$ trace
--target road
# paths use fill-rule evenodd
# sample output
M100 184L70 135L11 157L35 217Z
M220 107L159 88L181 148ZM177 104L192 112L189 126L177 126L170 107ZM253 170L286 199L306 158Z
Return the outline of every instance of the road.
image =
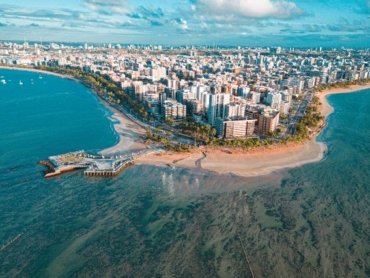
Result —
M306 112L306 110L309 106L311 103L314 96L314 90L310 90L306 92L303 100L299 102L297 109L295 113L289 116L288 120L288 124L285 136L294 135L296 132L296 127L299 122L304 116Z
M179 133L176 129L169 125L165 123L154 120L148 123L142 119L140 119L135 115L133 114L131 109L119 104L112 104L107 99L106 101L116 109L122 113L132 121L145 129L149 130L154 133L158 133L157 127L158 128L162 129L161 134L167 137L171 142L175 142L177 143L193 145L194 143L194 139L184 134Z

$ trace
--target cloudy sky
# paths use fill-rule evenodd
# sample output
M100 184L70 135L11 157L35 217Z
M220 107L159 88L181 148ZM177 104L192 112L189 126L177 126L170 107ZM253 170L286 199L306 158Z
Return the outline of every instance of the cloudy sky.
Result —
M213 45L271 45L316 47L320 46L339 47L343 46L356 47L370 47L370 0L203 0L11 0L0 0L0 40L28 40L112 43L134 43L176 45L194 44Z

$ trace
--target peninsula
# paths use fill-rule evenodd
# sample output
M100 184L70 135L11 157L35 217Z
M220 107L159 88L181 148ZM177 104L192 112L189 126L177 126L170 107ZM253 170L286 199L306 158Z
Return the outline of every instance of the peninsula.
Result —
M344 93L369 88L370 70L368 64L363 63L363 54L360 50L348 58L348 50L315 50L257 49L219 49L213 52L202 48L189 50L181 48L171 49L143 49L139 48L113 49L92 48L88 50L75 48L59 49L53 45L41 48L37 55L30 49L23 49L30 59L24 62L0 59L3 68L31 70L73 79L92 89L107 108L111 110L115 128L120 137L119 144L95 154L97 160L107 158L111 160L130 157L130 163L185 167L246 176L255 176L268 174L278 169L294 167L322 160L326 151L326 145L316 141L316 137L325 125L325 119L332 110L325 96L335 93ZM100 53L109 53L110 60ZM102 165L95 161L88 166ZM74 59L65 60L67 56ZM58 172L59 166L54 163ZM51 157L49 161L57 161Z

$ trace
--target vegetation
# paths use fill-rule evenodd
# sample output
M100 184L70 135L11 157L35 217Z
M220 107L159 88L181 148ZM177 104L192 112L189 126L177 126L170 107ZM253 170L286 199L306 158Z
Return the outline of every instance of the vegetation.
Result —
M175 123L175 122L174 118L170 117L169 117L165 119L165 123L171 126Z
M271 137L277 137L281 135L282 131L283 130L279 127L273 132L268 132L267 135Z
M284 140L283 139L283 143L292 142L300 142L308 138L309 134L309 132L308 128L317 128L320 123L324 118L318 110L318 106L321 105L319 99L316 95L312 101L311 105L307 108L305 116L303 117L297 125L296 129L297 133L294 135L289 137Z
M214 139L210 144L210 145L215 146L222 146L235 148L250 149L256 148L259 147L268 146L274 144L274 141L271 139L262 140L258 138L243 138L241 139L233 139L229 140L221 139Z
M148 131L146 133L146 142L156 142L162 144L166 149L177 152L188 152L194 147L191 145L171 142L171 141L168 137Z
M146 134L146 142L155 142L162 143L160 144L166 145L170 144L170 139L167 138L167 137L147 131Z
M366 78L368 79L364 79L349 81L339 82L332 84L325 84L319 85L316 89L318 90L316 91L321 91L329 89L333 89L347 87L355 85L361 85L366 84L370 82L370 78Z
M92 73L85 73L82 69L78 68L54 66L39 66L34 68L42 70L49 71L70 76L81 81L85 85L94 90L98 95L106 100L112 104L118 104L130 109L134 113L140 117L147 120L150 118L149 115L143 106L137 102L126 93L122 89L119 84L111 80L109 76Z
M183 133L192 137L197 141L206 144L210 143L215 137L216 136L216 132L215 128L210 125L203 125L198 123L191 119L181 122L178 126L182 133Z
M85 85L91 88L101 97L110 103L116 105L120 105L129 109L137 116L144 120L150 120L151 116L144 107L123 90L118 83L111 80L109 76L92 73L88 73L79 68L52 66L38 66L37 69L68 75L79 80ZM201 144L215 146L222 146L242 148L247 149L275 144L276 140L272 140L281 134L281 130L268 134L269 138L264 140L257 138L238 139L228 140L216 138L216 132L215 128L209 125L199 124L192 119L188 119L177 125L178 130L182 133L191 137ZM305 115L296 126L296 134L280 141L283 144L290 142L301 142L308 138L309 134L309 128L317 128L323 119L323 116L318 111L318 107L321 103L317 97L314 97L312 103L307 109ZM151 133L147 135L147 140L161 143L168 149L179 151L187 151L193 147L186 144L180 144L172 143L169 138L161 135ZM319 91L327 89L370 83L370 79L364 80L360 80L340 82L333 84L321 85L316 89ZM170 125L174 124L174 119L167 119L165 122Z
M216 129L209 125L200 124L190 119L189 119L179 124L181 132L194 138L194 139L202 144L212 146L219 146L235 148L251 149L253 148L271 145L275 142L271 139L262 140L257 138L224 139L216 137ZM277 135L282 131L278 131L270 136Z

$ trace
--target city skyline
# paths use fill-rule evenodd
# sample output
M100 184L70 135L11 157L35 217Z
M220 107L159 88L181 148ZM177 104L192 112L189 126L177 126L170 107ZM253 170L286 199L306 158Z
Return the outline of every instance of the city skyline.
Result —
M198 45L259 46L276 45L298 47L367 47L370 39L370 1L363 0L341 1L334 0L316 1L277 1L267 0L259 1L247 0L243 1L237 0L185 0L173 1L163 0L153 3L149 1L111 0L51 1L39 0L26 3L19 0L12 1L4 0L0 5L0 31L2 40L53 41L101 43L120 43L178 45L193 44Z

